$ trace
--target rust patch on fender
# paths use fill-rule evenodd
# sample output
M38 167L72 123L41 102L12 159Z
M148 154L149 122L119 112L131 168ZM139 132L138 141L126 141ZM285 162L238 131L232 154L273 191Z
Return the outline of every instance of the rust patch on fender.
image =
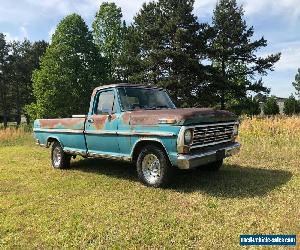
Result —
M125 124L129 124L130 119L131 115L131 113L127 112L125 112L122 117L124 125Z

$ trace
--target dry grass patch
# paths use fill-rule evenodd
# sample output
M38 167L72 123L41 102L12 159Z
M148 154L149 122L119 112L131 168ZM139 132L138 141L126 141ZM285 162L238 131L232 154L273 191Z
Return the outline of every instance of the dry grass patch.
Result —
M20 129L14 128L8 127L10 128L2 129L0 131L0 141L9 140L11 140L22 137L27 133L24 128L18 128Z

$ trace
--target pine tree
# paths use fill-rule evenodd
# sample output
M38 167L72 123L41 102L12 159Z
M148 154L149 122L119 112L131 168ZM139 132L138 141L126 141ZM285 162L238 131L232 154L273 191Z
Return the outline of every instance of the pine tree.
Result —
M8 83L10 84L11 90L12 102L11 100L10 106L14 111L15 120L19 126L21 119L21 115L23 103L23 97L29 93L24 93L26 88L25 83L26 85L25 79L27 74L26 70L27 64L22 60L24 56L25 52L31 45L29 41L25 40L22 44L20 41L12 41L10 44L10 51L7 62L7 66L5 71L7 78Z
M224 109L228 95L233 95L237 97L246 96L247 91L260 92L268 92L268 89L264 87L261 78L256 81L252 82L257 76L261 77L267 74L268 70L273 70L273 66L280 58L280 53L267 56L263 58L256 55L257 50L267 46L267 42L263 37L258 40L253 40L254 30L253 26L248 28L244 19L244 12L242 6L238 6L236 0L219 0L216 6L213 17L213 24L214 36L211 42L210 59L215 70L213 86L219 97L221 109Z
M0 33L0 110L2 114L1 114L4 125L4 127L6 127L8 122L10 110L12 108L10 107L11 97L10 99L11 91L10 86L7 78L6 71L7 66L8 62L7 63L10 48L5 39L5 35L2 33Z
M10 106L14 108L15 120L19 126L21 119L21 115L24 114L23 110L25 106L29 104L33 101L32 88L32 75L33 71L39 67L40 58L45 52L46 48L48 44L44 41L36 42L32 44L29 40L25 40L21 42L19 41L12 41L10 44L10 51L7 62L6 73L10 86L11 84L12 96L13 100ZM27 123L29 123L29 119L27 116Z
M133 26L138 37L137 41L139 50L138 55L140 62L139 72L137 72L130 77L136 81L149 83L167 88L176 101L182 105L189 105L194 104L198 91L201 87L203 80L206 76L204 68L199 62L204 56L203 49L205 41L204 37L201 37L201 27L193 13L193 0L182 1L180 0L173 1L169 0L160 0L157 2L152 2L145 4L135 18Z
M106 67L93 42L92 35L84 21L78 14L71 14L63 19L59 24L55 32L52 37L52 42L47 49L45 55L42 57L40 69L34 72L33 77L33 92L37 102L27 107L27 112L33 118L69 117L73 114L78 114L87 113L90 98L93 88L99 85L104 81L106 76L105 71Z

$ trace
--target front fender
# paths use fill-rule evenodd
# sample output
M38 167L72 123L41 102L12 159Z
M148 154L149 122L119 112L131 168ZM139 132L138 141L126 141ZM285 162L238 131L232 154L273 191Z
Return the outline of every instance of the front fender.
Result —
M169 150L173 147L169 145L167 145L167 143L160 138L150 137L146 137L148 138L139 138L134 144L132 148L131 153L130 155L133 160L135 156L135 153L141 143L147 142L152 143L150 142L159 143L160 145L164 150L169 160L172 165L175 165L177 161L177 152L174 152L174 150ZM176 142L176 140L174 137L174 142ZM176 146L175 144L175 148L176 150Z

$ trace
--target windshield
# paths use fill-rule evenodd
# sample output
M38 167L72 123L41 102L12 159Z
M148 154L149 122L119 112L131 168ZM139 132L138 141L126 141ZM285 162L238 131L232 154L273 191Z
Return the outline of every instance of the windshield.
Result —
M120 88L118 89L122 107L124 111L127 111L139 109L173 109L176 107L175 106L170 98L166 92L166 91L160 89L134 88Z

